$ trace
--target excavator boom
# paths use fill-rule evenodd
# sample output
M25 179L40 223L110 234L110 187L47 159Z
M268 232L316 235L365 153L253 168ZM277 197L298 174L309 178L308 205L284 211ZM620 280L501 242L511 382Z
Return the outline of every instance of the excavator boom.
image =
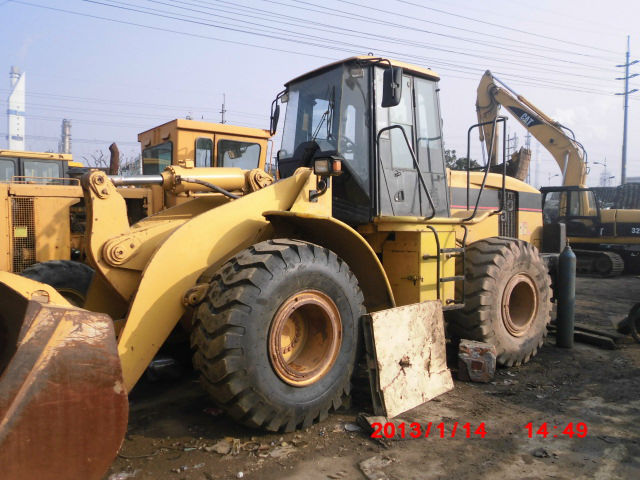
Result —
M483 76L478 86L476 108L479 123L493 122L497 116L501 105L505 107L550 153L556 161L562 173L563 179L563 185L570 185L583 186L586 180L586 169L584 149L581 144L567 134L563 126L549 117L524 97L518 94L496 78L488 69ZM496 148L490 149L492 126L490 123L484 126L481 135L487 146L487 151L497 152ZM497 139L497 133L494 138L495 143Z

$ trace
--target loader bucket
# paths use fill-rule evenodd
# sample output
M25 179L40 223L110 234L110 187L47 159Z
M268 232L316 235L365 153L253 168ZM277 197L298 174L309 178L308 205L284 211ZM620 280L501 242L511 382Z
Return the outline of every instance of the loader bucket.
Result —
M101 479L116 455L125 433L128 417L128 399L123 384L112 320L107 315L94 313L67 305L42 304L55 296L55 291L47 295L48 286L31 281L33 285L42 285L43 290L33 289L25 296L24 289L11 288L5 272L0 280L0 477L4 479Z

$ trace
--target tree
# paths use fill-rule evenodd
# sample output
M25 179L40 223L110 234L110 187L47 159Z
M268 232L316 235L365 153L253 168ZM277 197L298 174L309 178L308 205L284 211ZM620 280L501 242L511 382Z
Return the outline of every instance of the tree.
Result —
M83 156L82 158L86 166L90 167L103 169L109 167L109 155L103 151L97 148L93 153Z
M453 170L467 170L467 158L465 157L457 158L456 151L452 149L450 150L445 150L444 154L445 158L445 162L447 167ZM479 163L472 159L471 158L470 165L471 169L479 168L483 167Z
M117 174L125 176L137 175L141 173L141 154L134 152L132 152L127 155L121 155L121 158ZM89 167L102 169L106 171L109 169L110 161L110 154L100 149L96 149L93 153L82 156L85 165Z

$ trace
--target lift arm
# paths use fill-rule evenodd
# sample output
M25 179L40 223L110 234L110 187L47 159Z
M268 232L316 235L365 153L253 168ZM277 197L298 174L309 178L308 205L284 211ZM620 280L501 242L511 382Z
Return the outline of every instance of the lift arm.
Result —
M574 137L571 131L571 137L565 132L570 130L553 120L522 96L518 94L496 78L487 70L480 81L477 91L476 109L479 122L492 122L496 117L501 105L505 106L510 113L549 151L559 166L563 177L563 185L581 186L585 184L587 170L585 160L586 155L583 147ZM496 148L490 150L491 134L491 124L487 124L481 132L481 141L486 141L487 151L497 152ZM497 142L497 134L493 141ZM493 164L495 159L491 158Z

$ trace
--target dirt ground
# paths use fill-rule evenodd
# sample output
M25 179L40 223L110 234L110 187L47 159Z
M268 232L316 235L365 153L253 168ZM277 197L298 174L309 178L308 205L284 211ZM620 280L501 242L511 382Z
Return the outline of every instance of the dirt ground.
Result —
M378 465L369 478L402 480L452 478L555 479L640 479L640 346L630 338L615 350L606 350L577 342L573 350L556 349L554 337L550 335L538 356L525 366L500 370L491 384L464 383L456 380L454 390L402 415L405 422L434 423L429 438L377 441L355 425L357 413L370 411L365 385L354 396L351 408L333 414L324 422L297 433L271 434L239 427L215 409L199 386L194 374L178 381L142 384L131 396L132 408L128 432L120 453L105 479L233 479L238 478L276 480L366 479L359 464L373 456ZM614 333L614 326L640 298L640 277L625 276L612 279L579 277L577 287L577 321ZM583 422L589 428L586 437L570 436L562 433L569 422ZM545 438L535 432L546 421L550 434ZM482 422L487 433L483 438L472 433ZM471 426L471 438L466 438L462 427L467 421ZM529 438L526 426L530 421L534 425L534 438ZM445 439L435 427L441 422L445 425ZM457 434L451 438L454 422L459 422Z

